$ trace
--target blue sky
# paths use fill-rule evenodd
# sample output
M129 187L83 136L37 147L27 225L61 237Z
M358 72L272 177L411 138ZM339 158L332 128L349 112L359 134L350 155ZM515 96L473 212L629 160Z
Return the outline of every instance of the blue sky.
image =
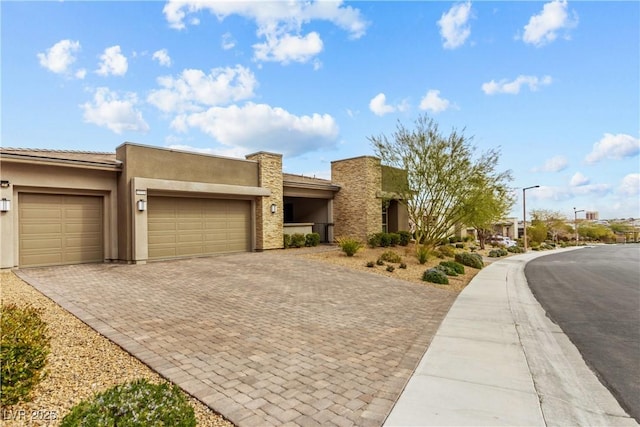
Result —
M601 218L640 218L640 3L636 1L550 2L212 2L195 1L95 2L0 2L2 57L1 146L100 151L112 151L124 141L237 157L260 150L283 153L285 172L329 178L331 160L374 154L368 137L381 134L391 135L399 121L410 128L420 113L437 120L442 131L463 130L480 151L498 147L502 153L499 169L512 169L518 198L512 214L521 216L521 188L538 184L541 188L527 191L527 209L552 209L573 218L573 208L598 211Z

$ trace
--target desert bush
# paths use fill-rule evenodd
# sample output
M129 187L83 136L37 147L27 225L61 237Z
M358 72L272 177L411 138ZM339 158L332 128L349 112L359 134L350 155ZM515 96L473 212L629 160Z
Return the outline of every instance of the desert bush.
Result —
M395 269L395 267L391 265L389 265L386 267L386 271L391 272L393 272Z
M444 256L453 258L455 255L455 249L450 245L442 245L437 248L437 251Z
M379 233L380 235L380 246L383 247L387 247L391 246L391 243L392 239L389 233Z
M375 262L373 261L368 261L366 265L367 267L372 268L375 266Z
M463 252L455 255L455 261L467 266L474 268L479 269L483 268L484 264L480 255L476 253Z
M436 268L430 268L423 273L422 280L425 281L438 284L448 284L449 282L447 275L441 270Z
M320 241L320 235L321 234L313 232L315 233L310 233L305 235L305 246L310 247L315 247L319 245Z
M386 251L379 256L379 259L383 261L394 263L400 263L402 260L401 256L395 252L391 250L387 251Z
M44 376L47 356L50 350L48 333L46 324L41 318L42 310L30 306L20 307L14 304L2 305L2 311L0 319L0 358L1 362L0 375L0 403L4 406L12 405L21 401L29 401L32 389L39 383Z
M410 232L406 231L399 231L398 233L400 237L399 245L402 246L406 246L410 243L412 236Z
M385 261L379 258L376 261L376 265L382 266L385 265L384 262Z
M283 245L285 249L290 247L291 245L291 236L288 234L284 234L283 237Z
M389 233L390 243L391 246L395 246L399 245L401 238L400 234L398 233Z
M407 264L402 262L401 264L400 262L399 268L401 269L405 269L407 268Z
M290 246L293 247L297 248L304 247L306 242L306 239L304 234L300 233L293 233L295 234L291 234L290 241Z
M524 248L520 246L512 246L507 248L507 251L511 253L524 253Z
M367 242L368 246L372 248L379 247L380 245L380 233L374 233L376 234L371 234L367 236Z
M345 254L349 257L354 256L357 251L363 247L362 243L356 239L348 237L345 237L337 239L338 245Z
M448 276L458 276L458 273L452 268L444 265L438 264L440 265L436 265L434 268L439 270L441 271Z
M440 265L451 268L457 273L460 274L464 274L465 272L464 266L461 263L453 261L443 261L439 263L441 264Z
M177 386L166 383L158 384L149 383L145 378L125 384L121 384L96 395L90 400L79 402L62 420L61 427L90 426L164 426L191 427L196 425L194 410L189 404L183 393Z
M509 252L505 249L501 247L501 248L491 250L488 256L491 257L500 257L508 255Z
M464 247L464 243L456 243L455 246L458 249L463 249Z
M417 258L419 263L424 265L427 261L429 252L427 248L423 246L422 246L417 249Z

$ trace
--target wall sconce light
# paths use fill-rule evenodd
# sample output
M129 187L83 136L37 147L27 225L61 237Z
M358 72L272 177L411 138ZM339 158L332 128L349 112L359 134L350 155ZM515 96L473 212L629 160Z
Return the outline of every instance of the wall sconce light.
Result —
M10 186L10 182L7 180L0 180L0 187L3 188L8 188Z
M141 212L144 211L146 211L147 207L147 201L142 199L141 199L137 201L137 210Z
M277 212L277 205L275 204L271 204L270 209L271 213L274 214Z
M5 198L2 198L0 201L0 212L6 212L10 211L11 207L11 201Z

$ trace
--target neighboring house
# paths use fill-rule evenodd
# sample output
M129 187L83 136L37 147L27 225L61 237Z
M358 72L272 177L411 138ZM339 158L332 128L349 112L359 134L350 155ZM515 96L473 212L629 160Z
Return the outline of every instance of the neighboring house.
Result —
M142 263L152 260L199 256L223 253L277 249L283 247L283 233L298 230L319 232L323 241L330 242L341 236L351 236L364 240L368 234L384 230L396 231L409 229L406 211L385 185L385 169L377 158L366 156L332 162L332 181L282 173L282 155L260 152L238 159L125 143L112 153L0 148L0 268L92 262L112 262Z

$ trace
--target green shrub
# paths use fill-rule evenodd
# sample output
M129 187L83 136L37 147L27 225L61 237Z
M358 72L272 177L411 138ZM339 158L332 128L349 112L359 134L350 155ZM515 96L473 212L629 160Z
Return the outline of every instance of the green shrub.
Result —
M398 233L400 237L399 245L402 246L406 246L410 243L412 236L410 232L406 231L399 231Z
M423 246L422 246L417 249L417 258L419 263L424 265L427 261L429 252L427 248Z
M386 269L386 271L391 272L393 272L395 269L395 267L391 265L388 265Z
M453 236L448 238L448 243L453 244L456 242L456 238Z
M376 264L380 266L381 266L385 265L383 260L379 258L376 260Z
M457 243L456 242L455 247L459 249L463 249L464 248L464 244L462 243Z
M372 248L379 247L380 245L380 239L381 233L377 233L367 236L367 244Z
M474 268L479 269L483 268L484 264L480 255L476 253L463 252L455 255L455 261L467 266Z
M319 245L320 241L320 234L318 233L310 233L305 235L305 246L310 247L315 247Z
M494 249L489 252L488 256L492 258L499 257L500 257L499 251Z
M507 248L507 251L511 253L524 253L524 248L520 246L512 246Z
M390 250L391 251L386 251L379 256L379 259L383 261L394 263L400 263L402 260L401 256L395 252Z
M62 420L61 427L90 426L169 426L191 427L196 425L194 410L189 404L182 391L176 386L165 383L159 384L151 384L145 378L128 383L118 385L104 392L97 394L91 400L79 402Z
M449 245L443 245L438 247L438 252L444 256L453 258L455 255L455 251L453 247Z
M434 267L434 268L439 270L446 274L448 276L457 276L458 274L453 268L443 265L440 264Z
M388 247L391 245L392 239L389 233L379 233L380 237L380 246L383 247Z
M354 238L344 237L337 240L339 246L344 253L349 257L354 256L357 251L363 247L362 243Z
M407 264L405 263L400 263L399 268L401 269L405 269L407 268Z
M399 245L401 238L400 234L398 233L389 233L390 241L391 246L395 246Z
M367 267L372 268L375 266L375 262L373 261L368 261L366 265Z
M291 236L288 234L284 234L283 237L283 245L285 249L290 247L291 245Z
M432 268L427 270L423 274L422 280L425 281L438 284L450 284L447 275L441 270L436 268Z
M32 390L44 376L44 369L50 349L47 325L41 318L42 310L30 306L20 307L14 304L2 305L2 312L0 320L0 358L1 362L0 377L0 403L4 406L12 405L21 401L28 401Z
M291 234L290 241L290 246L292 247L299 248L305 246L306 240L305 235L301 233L293 233L295 234Z
M460 274L464 274L465 272L464 266L461 263L453 261L443 261L439 263L441 264L440 265L453 269L456 273Z

